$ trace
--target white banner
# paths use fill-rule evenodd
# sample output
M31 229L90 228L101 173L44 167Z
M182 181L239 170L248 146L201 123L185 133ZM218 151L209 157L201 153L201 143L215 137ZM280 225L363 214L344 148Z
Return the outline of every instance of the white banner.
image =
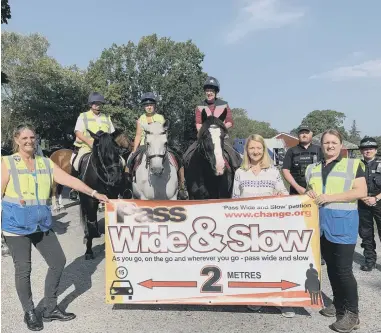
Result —
M243 304L293 306L321 308L322 304L320 292L320 258L318 208L307 196L287 196L259 199L248 199L196 201L165 201L113 200L106 207L106 303L124 303Z

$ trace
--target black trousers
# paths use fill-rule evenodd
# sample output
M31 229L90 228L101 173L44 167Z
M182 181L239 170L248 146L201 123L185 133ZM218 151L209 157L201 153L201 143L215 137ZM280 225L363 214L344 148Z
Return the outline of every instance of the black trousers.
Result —
M32 296L30 276L31 274L31 245L33 244L44 258L49 267L45 282L45 293L44 304L47 312L53 311L57 304L57 296L58 288L61 276L66 263L66 259L60 244L54 232L51 230L47 232L38 232L30 235L22 236L5 236L5 240L8 246L13 259L15 270L15 280L16 290L22 306L25 312L33 310L34 306Z
M321 252L326 262L328 275L332 289L334 298L334 304L337 311L341 312L345 309L358 314L358 295L357 282L353 274L352 268L355 246L355 244L341 244L333 243L327 240L324 235L321 238Z
M364 250L363 252L366 264L374 264L377 259L376 249L375 234L375 221L376 223L379 237L381 242L381 201L378 202L376 206L368 206L360 200L358 208L360 221L359 226L359 234L362 240L361 246Z

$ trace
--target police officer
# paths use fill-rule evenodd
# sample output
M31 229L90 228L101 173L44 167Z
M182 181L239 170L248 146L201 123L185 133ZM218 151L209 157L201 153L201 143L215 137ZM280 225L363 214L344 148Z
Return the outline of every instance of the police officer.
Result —
M297 146L293 147L288 150L284 159L282 169L284 177L290 185L290 194L304 194L306 191L305 171L308 165L314 163L321 161L322 157L322 152L320 146L312 144L312 139L313 133L308 126L301 125L298 132L299 143Z
M379 236L381 241L381 159L376 157L378 145L376 140L370 137L366 137L360 141L360 150L363 157L363 161L365 165L365 169L368 193L367 197L359 201L359 208L358 206L360 220L359 229L359 234L362 240L361 246L364 250L365 264L360 267L361 270L366 271L371 271L375 268L377 256L375 239L374 220L376 221Z

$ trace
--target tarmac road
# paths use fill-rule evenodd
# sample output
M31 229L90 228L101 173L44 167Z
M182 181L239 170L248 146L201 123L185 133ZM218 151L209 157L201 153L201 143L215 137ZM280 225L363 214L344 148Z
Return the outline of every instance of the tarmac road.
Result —
M112 306L105 303L105 284L104 237L94 241L94 246L96 258L92 261L84 261L85 246L82 242L83 232L79 222L79 206L75 205L57 214L54 228L58 236L67 258L67 263L61 280L59 301L63 307L77 315L75 320L67 322L57 322L45 323L44 332L89 332L93 333L114 332L151 332L160 333L215 332L222 333L245 332L278 333L282 332L303 333L318 333L332 332L328 327L335 319L321 316L319 312L298 308L296 317L289 319L283 318L276 309L266 308L261 312L253 313L244 306L195 306L173 305L169 306L157 305L124 305ZM354 269L359 287L361 328L357 333L372 333L381 332L381 264L371 273L361 272L359 268L363 258L359 244L356 249ZM23 321L23 312L16 293L14 282L14 270L11 256L2 257L1 331L5 333L18 332L30 332ZM32 287L35 305L41 307L39 303L43 297L44 283L47 267L37 250L32 250ZM323 266L323 292L330 298L332 293L329 285L325 266ZM378 241L378 257L381 258L381 246Z

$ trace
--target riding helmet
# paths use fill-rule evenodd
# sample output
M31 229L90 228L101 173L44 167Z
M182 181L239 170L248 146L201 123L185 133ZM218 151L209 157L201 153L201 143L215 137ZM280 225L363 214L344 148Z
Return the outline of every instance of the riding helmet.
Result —
M141 98L141 103L142 105L153 104L151 103L156 104L157 102L155 95L151 92L146 92L148 93L144 93Z
M105 104L105 101L104 96L97 92L94 92L90 94L88 100L88 104L90 105L97 102Z
M217 94L220 90L220 85L218 81L215 77L209 76L208 77L206 81L205 80L204 87L203 85L204 90L208 88L214 89L216 92Z

